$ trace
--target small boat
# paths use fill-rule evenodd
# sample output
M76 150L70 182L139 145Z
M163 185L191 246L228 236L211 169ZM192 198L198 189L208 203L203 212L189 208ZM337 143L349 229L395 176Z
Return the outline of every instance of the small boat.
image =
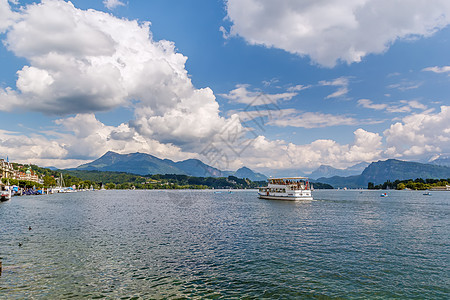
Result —
M432 195L431 192L426 192L422 195L431 196Z
M8 186L6 186L2 183L0 183L0 201L2 202L7 201L11 199L12 193L11 188Z
M383 193L379 196L382 197L386 197L389 195L387 193Z
M313 200L312 194L311 190L312 188L307 177L287 177L283 178L272 178L268 179L268 187L260 187L258 194L260 199L279 200Z

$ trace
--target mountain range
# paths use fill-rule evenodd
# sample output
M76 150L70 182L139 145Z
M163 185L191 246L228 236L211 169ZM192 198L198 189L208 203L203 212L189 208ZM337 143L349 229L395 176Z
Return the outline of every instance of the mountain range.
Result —
M349 176L345 177L339 176L335 176L328 178L322 177L317 179L317 181L329 184L336 188L338 187L359 188L366 188L368 183L381 184L387 181L403 180L421 178L425 179L429 178L442 179L450 178L450 167L440 165L426 164L415 162L410 162L393 159L389 159L385 161L372 162L360 175Z
M440 159L428 164L391 159L369 163L364 162L345 169L337 169L330 166L323 165L308 176L315 181L332 185L333 187L366 188L368 183L381 184L388 180L392 181L399 180L422 178L434 178L439 179L450 178L450 167L445 165L446 157ZM72 170L78 170L122 172L141 175L168 174L179 174L200 177L222 177L235 176L239 178L247 178L253 181L264 181L268 178L261 173L257 173L246 167L242 167L236 171L223 171L208 165L197 159L189 159L177 162L167 159L162 159L148 154L140 153L120 154L109 151L101 157L89 163L84 164Z
M347 176L358 175L362 173L367 166L370 164L366 162L362 162L360 163L345 169L339 169L326 165L322 165L317 169L310 174L309 176L311 179L315 179L323 177L329 177L338 176L343 177Z
M247 178L253 181L264 181L268 178L261 173L257 173L246 167L242 167L236 171L223 171L208 165L197 159L189 159L177 162L167 159L162 159L148 154L142 153L119 154L109 150L107 153L92 162L81 165L73 170L89 170L119 172L124 172L141 175L166 174L179 174L200 177L220 177L235 176L239 178Z

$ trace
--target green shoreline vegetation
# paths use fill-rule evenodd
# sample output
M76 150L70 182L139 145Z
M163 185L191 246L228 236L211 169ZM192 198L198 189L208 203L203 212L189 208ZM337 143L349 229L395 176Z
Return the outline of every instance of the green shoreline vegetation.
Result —
M33 172L37 174L42 178L44 183L40 184L36 182L22 180L2 178L2 182L17 185L23 188L47 188L57 186L57 179L62 172L65 186L75 186L79 189L100 189L102 186L107 189L253 189L258 187L267 185L267 181L253 181L232 176L224 177L198 177L176 174L167 174L163 175L159 174L145 176L121 172L98 171L76 170L53 170L35 165L25 165L13 163L14 169L24 172L30 167ZM414 179L389 181L376 185L372 182L368 182L368 189L426 190L438 187L444 187L449 184L450 178L444 179L426 179L418 178ZM318 182L313 182L314 189L334 189L331 185Z
M11 179L1 179L5 183L9 180L10 185L17 185L24 188L47 188L57 186L57 179L62 172L65 186L74 186L79 189L88 189L92 187L96 189L103 187L107 189L253 189L258 187L267 185L267 181L253 181L232 176L224 177L197 177L185 175L173 174L167 174L163 175L159 174L143 176L139 175L122 172L94 171L78 170L53 170L34 165L30 165L32 171L39 175L43 180L44 184L39 184L35 182ZM333 189L332 185L315 182L313 187L319 189ZM14 164L14 168L22 171L29 167L27 165Z
M368 182L368 189L390 189L403 190L407 189L412 190L426 190L438 187L444 187L449 184L450 178L446 179L426 179L418 178L414 180L410 179L406 180L396 180L392 182L388 180L382 184L376 185L372 182Z

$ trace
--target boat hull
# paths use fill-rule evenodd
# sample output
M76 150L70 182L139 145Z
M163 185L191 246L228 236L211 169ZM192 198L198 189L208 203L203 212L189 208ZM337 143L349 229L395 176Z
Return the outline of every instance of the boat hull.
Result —
M295 201L299 201L301 200L308 201L312 201L314 197L310 196L279 196L265 195L261 195L260 193L259 197L260 199L275 200Z
M11 194L1 194L0 197L0 202L4 202L10 200L11 198Z

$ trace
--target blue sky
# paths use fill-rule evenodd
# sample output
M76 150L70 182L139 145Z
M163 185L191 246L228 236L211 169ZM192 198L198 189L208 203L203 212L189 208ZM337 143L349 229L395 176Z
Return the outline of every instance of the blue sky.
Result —
M187 1L178 0L142 1L15 1L0 0L0 31L3 44L0 48L0 156L16 161L35 163L44 166L73 167L96 158L109 150L125 153L137 151L175 160L196 158L222 169L236 169L244 165L270 175L271 171L308 173L322 164L343 168L362 162L393 158L425 162L450 152L449 62L450 38L450 4L443 0L423 1L325 1L318 4L307 1L278 2L269 0Z

